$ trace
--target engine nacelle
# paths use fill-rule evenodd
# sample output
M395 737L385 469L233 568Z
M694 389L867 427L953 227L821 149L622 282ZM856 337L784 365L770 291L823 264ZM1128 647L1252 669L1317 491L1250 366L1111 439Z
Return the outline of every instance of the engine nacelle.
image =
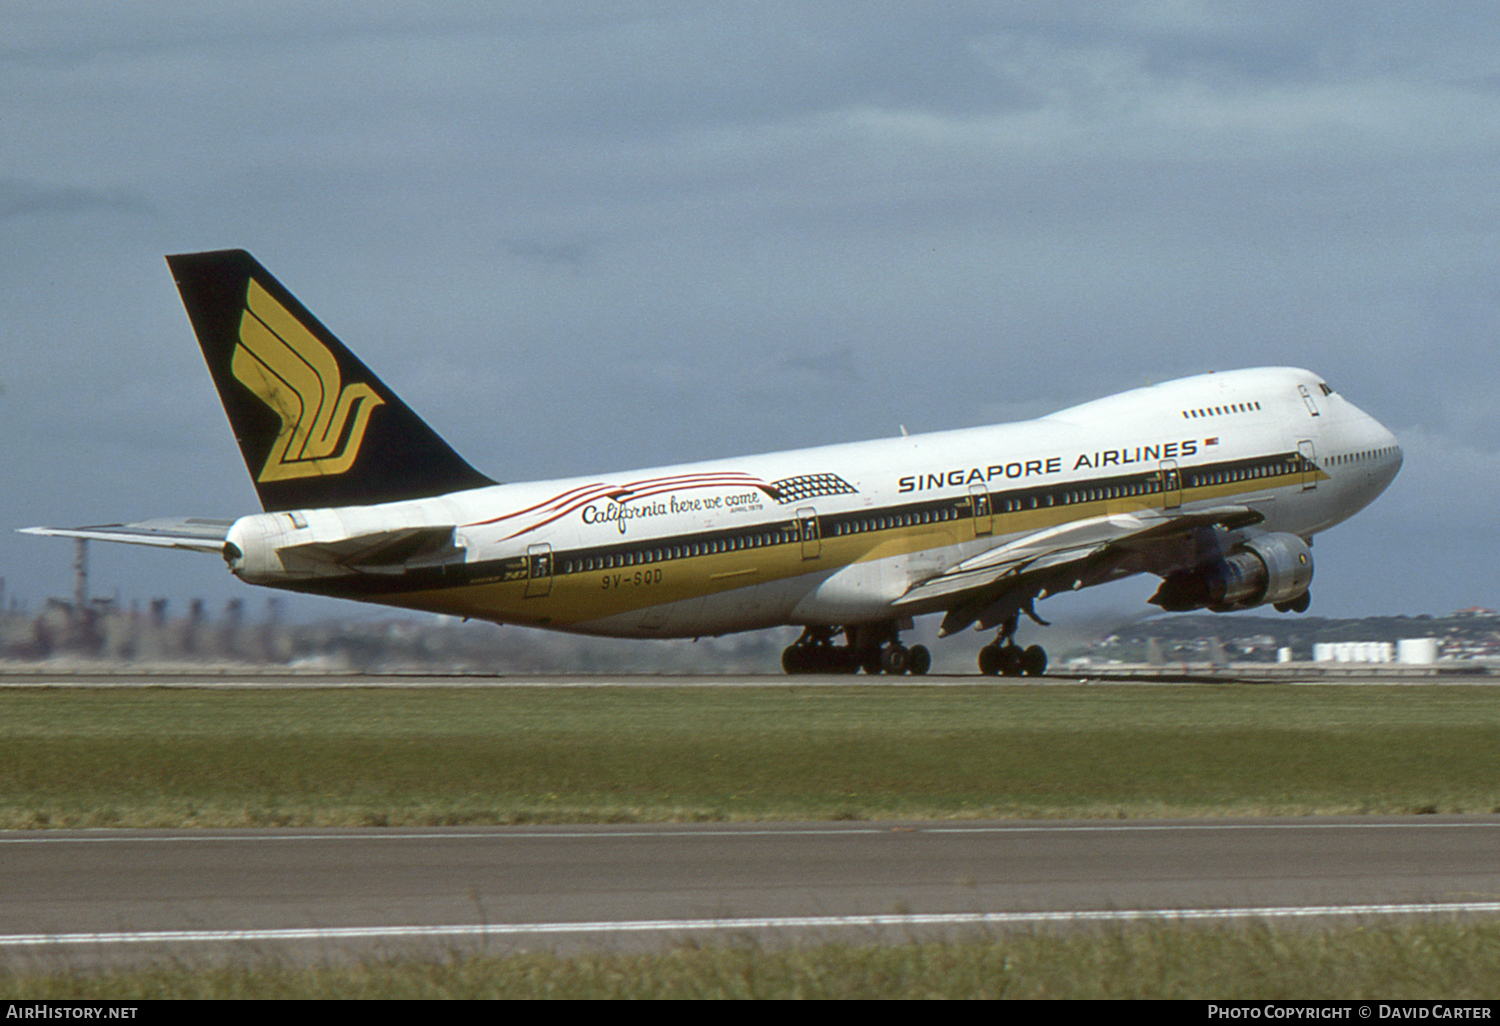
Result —
M1293 604L1308 591L1313 575L1313 560L1310 547L1299 536L1288 533L1275 533L1258 536L1237 544L1228 554L1214 561L1168 575L1150 601L1167 611L1187 611L1205 607L1217 612L1245 609L1268 603Z

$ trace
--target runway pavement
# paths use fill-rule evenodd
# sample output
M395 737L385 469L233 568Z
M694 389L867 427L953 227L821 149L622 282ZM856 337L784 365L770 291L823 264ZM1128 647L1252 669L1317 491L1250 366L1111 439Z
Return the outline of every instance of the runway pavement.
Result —
M250 953L319 957L354 951L612 947L751 935L764 942L836 937L873 941L1053 923L1164 917L1285 919L1500 913L1500 817L1419 817L1233 821L806 823L291 831L53 831L0 833L0 965L79 965L166 956L191 959Z

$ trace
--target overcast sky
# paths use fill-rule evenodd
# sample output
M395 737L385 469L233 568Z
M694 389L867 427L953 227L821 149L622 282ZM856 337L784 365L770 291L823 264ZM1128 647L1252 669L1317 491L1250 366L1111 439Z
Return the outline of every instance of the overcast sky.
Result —
M259 507L161 256L212 248L248 248L476 467L502 481L581 474L1032 417L1135 385L1211 370L1282 363L1309 367L1400 436L1406 468L1375 506L1318 539L1313 612L1332 616L1500 607L1494 510L1500 505L1500 347L1500 5L1490 2L855 2L217 3L6 2L0 10L0 443L0 567L8 601L69 593L72 543L12 534L12 526L86 524L172 515L238 516ZM209 557L95 544L94 593L261 602ZM1126 605L1148 596L1155 579L1124 585Z

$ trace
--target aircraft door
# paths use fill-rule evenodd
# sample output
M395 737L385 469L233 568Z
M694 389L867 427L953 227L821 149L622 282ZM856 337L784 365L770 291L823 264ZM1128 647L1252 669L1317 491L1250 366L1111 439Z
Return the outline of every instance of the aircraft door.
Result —
M1315 461L1315 449L1313 440L1299 440L1298 449L1300 457L1302 490L1316 490L1318 470Z
M815 508L805 507L797 510L798 529L801 541L802 558L805 560L819 558L821 550L821 541L819 523Z
M970 485L969 491L971 498L973 524L976 537L990 535L993 530L992 506L990 496L985 485Z
M1159 478L1163 496L1163 508L1169 510L1181 507L1182 493L1181 474L1175 460L1162 460L1159 465Z
M553 567L551 544L542 543L528 546L527 553L528 580L525 594L527 598L542 597L549 595L552 583Z

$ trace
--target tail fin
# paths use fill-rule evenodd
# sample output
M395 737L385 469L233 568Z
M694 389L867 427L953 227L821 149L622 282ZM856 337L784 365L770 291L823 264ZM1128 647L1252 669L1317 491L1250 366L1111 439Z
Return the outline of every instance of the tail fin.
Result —
M359 505L426 497L496 483L473 469L391 391L246 251L228 250L166 257L265 511L331 506Z

